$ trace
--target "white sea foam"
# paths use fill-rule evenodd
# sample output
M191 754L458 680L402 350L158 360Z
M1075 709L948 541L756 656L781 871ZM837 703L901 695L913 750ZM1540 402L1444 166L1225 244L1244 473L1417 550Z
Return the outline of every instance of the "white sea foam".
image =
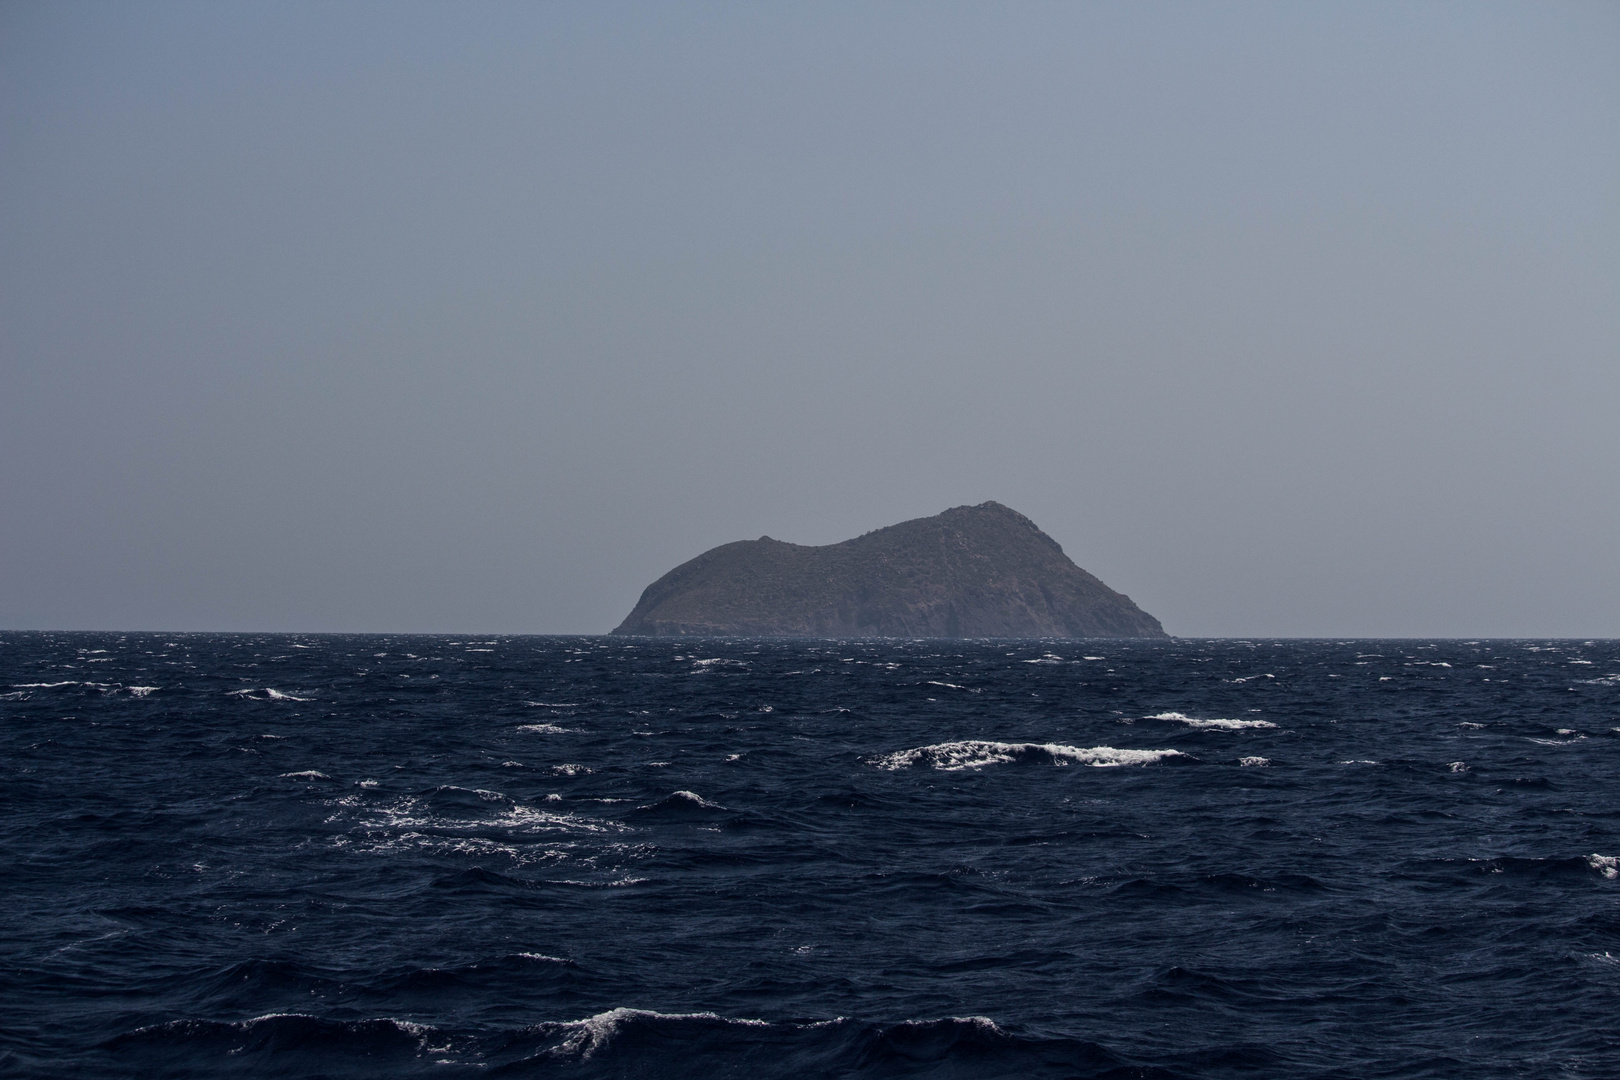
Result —
M263 688L264 698L257 698L253 695L262 692L253 688L244 688L228 692L226 696L237 696L257 700L305 702L313 699L306 697L297 696L271 688Z
M13 688L28 689L57 688L67 686L80 685L77 681L71 680L58 682L44 683L12 684Z
M321 772L313 770L307 770L303 771L280 774L280 778L316 781L314 780L331 780L331 777Z
M575 730L548 723L522 724L514 729L518 731L529 732L543 734L558 734L569 733Z
M160 687L154 686L128 686L126 688L132 696L139 697L144 697L155 691L160 689Z
M348 826L332 842L333 846L366 853L384 853L411 849L484 859L502 856L519 865L550 864L573 857L573 845L565 840L570 835L622 832L624 825L515 803L498 793L460 789L487 804L488 810L437 811L420 797L408 796L379 805L360 793L341 797L327 804L335 808L327 823ZM564 841L545 845L535 843L538 838Z
M1448 769L1454 773L1463 773L1468 772L1470 767L1464 762L1460 761L1455 761L1448 764Z
M538 701L526 701L525 705L532 707L565 708L579 707L582 703L554 703Z
M1269 721L1216 718L1203 719L1189 717L1179 712L1165 712L1147 717L1147 719L1178 722L1197 729L1217 729L1230 730L1253 729L1273 729L1277 726Z
M643 810L682 808L695 808L719 810L726 810L724 806L705 799L696 793L685 789L675 791L654 803L637 808Z
M577 1056L582 1060L588 1060L597 1052L607 1047L619 1033L625 1021L639 1019L668 1021L673 1020L707 1020L742 1026L769 1027L767 1021L748 1019L732 1020L711 1012L682 1014L670 1014L620 1007L578 1021L568 1022L558 1025L566 1034L561 1043L547 1051L548 1056Z
M1269 766L1271 763L1270 759L1259 756L1244 756L1239 759L1240 766L1251 767L1260 767Z
M1592 854L1587 857L1587 863L1594 870L1602 874L1605 878L1612 879L1620 878L1620 857Z
M1173 749L1145 750L1116 748L1105 746L1082 748L1058 744L1017 743L977 740L962 740L910 749L872 759L871 764L890 771L921 764L943 771L955 771L1031 759L1043 759L1060 766L1076 764L1100 767L1152 764L1171 757L1185 756Z

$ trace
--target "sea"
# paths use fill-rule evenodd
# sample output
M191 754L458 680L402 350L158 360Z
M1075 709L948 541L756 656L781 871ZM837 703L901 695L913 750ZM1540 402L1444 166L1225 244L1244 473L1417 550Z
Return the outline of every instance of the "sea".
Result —
M0 1075L16 1077L1309 1077L1620 1077L1620 642L1555 640L780 640L485 636L0 633Z

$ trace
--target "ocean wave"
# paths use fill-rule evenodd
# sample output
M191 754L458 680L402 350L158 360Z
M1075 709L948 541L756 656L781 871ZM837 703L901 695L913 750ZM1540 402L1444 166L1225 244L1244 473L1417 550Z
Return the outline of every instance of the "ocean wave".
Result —
M1105 746L1085 748L1049 743L1014 743L978 740L962 740L909 749L872 759L871 764L890 771L921 764L946 772L1009 763L1040 762L1063 766L1075 764L1099 767L1152 764L1166 759L1187 756L1174 749L1122 749Z
M101 1044L122 1064L178 1076L202 1076L272 1069L276 1075L347 1075L357 1067L367 1075L435 1074L452 1065L528 1075L562 1069L569 1075L589 1077L654 1076L683 1079L723 1075L782 1076L1058 1076L1084 1078L1118 1074L1127 1063L1095 1042L1066 1037L1019 1034L982 1015L880 1024L839 1017L826 1020L784 1021L726 1017L713 1012L669 1013L619 1006L576 1021L544 1021L516 1030L455 1033L432 1025L392 1018L334 1019L303 1013L273 1013L246 1020L180 1019L130 1030ZM427 979L412 977L403 989L427 992L440 983Z
M159 1056L183 1050L212 1051L224 1058L291 1052L313 1055L413 1056L425 1047L436 1029L407 1021L390 1019L335 1020L302 1013L272 1013L241 1021L181 1019L134 1029L102 1044L107 1050L156 1052Z
M1170 711L1149 716L1145 719L1175 722L1197 729L1241 730L1248 729L1274 729L1278 726L1270 721L1217 718L1202 719L1187 716L1179 712Z
M345 830L336 842L339 847L357 846L362 850L384 851L410 847L469 855L501 854L522 861L553 858L550 849L531 851L533 843L571 834L601 834L624 831L625 826L616 822L541 809L497 792L444 785L430 790L379 802L373 788L332 799L333 814L326 821Z
M1123 1061L1096 1043L1071 1038L1030 1036L1010 1032L985 1016L964 1016L881 1025L841 1017L819 1021L783 1022L726 1017L710 1012L676 1014L617 1007L579 1021L536 1024L528 1033L540 1044L524 1064L575 1063L592 1076L651 1075L686 1078L724 1075L919 1076L1101 1076L1123 1067Z
M272 688L267 687L262 689L246 688L227 692L227 696L239 697L249 700L307 702L314 699L304 696L299 696ZM254 696L263 693L263 697Z
M641 818L649 816L668 819L705 818L722 813L729 813L728 808L708 800L694 792L686 790L678 790L650 804L639 806L633 813Z

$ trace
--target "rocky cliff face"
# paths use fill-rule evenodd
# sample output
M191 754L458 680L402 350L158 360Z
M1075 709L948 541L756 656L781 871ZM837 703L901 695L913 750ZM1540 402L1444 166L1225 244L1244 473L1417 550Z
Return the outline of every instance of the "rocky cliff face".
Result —
M615 634L646 635L873 637L1166 637L1157 620L1077 566L1031 520L998 503L988 502L886 527L842 543L818 547L790 544L766 537L719 546L681 565L651 584Z

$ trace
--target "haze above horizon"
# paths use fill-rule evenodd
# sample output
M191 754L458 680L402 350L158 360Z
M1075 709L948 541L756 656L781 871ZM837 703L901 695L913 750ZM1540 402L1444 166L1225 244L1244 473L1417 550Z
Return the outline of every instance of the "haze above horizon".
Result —
M950 507L996 500L1030 517L1078 563L1183 636L1620 637L1620 7L1610 4L811 5L14 4L0 8L0 628L606 633L657 576L714 545L759 536L827 544Z

